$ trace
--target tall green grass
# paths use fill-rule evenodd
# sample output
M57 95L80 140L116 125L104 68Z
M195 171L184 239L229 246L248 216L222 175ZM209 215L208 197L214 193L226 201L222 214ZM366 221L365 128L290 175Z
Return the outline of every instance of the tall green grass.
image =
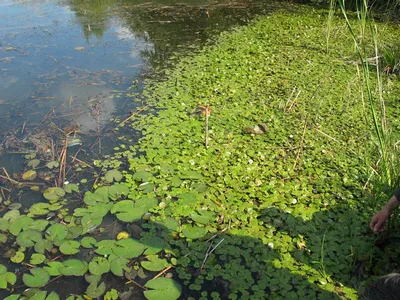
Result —
M357 18L357 22L351 22L345 6L346 0L338 0L338 6L345 20L349 33L353 40L357 55L361 66L359 72L361 87L361 98L366 108L366 120L371 129L371 134L375 149L379 154L379 158L375 166L371 166L377 179L374 182L374 191L378 194L389 196L393 189L399 186L400 178L400 157L395 138L392 130L387 120L385 100L383 95L382 73L377 36L377 28L370 14L370 6L367 0L361 0L357 2L356 14ZM371 56L375 67L371 69ZM331 10L336 9L331 4Z

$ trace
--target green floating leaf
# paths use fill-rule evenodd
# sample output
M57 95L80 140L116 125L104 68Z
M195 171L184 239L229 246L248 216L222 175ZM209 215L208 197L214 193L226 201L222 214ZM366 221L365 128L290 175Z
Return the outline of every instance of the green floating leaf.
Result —
M50 278L50 276L46 269L40 268L32 268L34 269L30 269L30 271L32 275L28 274L24 274L22 278L24 284L28 286L29 287L40 287L46 284Z
M85 277L85 280L89 283L94 283L92 282L99 283L101 280L102 276L100 275L91 275L87 273L84 277Z
M11 257L11 261L14 263L20 263L24 260L25 256L25 254L23 252L19 251L17 251L14 256Z
M89 266L89 271L94 275L100 275L109 272L110 268L110 264L108 260L106 258L100 257L95 257L90 261Z
M53 262L49 262L48 261L47 266L42 267L46 270L47 270L51 277L52 276L57 276L61 275L59 269L64 267L64 264L62 262L54 261Z
M34 160L30 160L27 165L29 167L35 168L40 164L40 160L38 159L32 159Z
M108 203L109 201L108 197L108 193L107 191L107 195L105 195L98 193L86 192L84 198L84 203L90 206L94 206L98 204Z
M47 296L45 300L58 300L60 299L58 295L58 294L53 291L54 292L52 292Z
M32 205L29 210L29 214L32 216L41 216L46 214L49 213L50 210L49 209L51 205L48 203L36 203Z
M9 221L3 218L0 218L0 230L4 232L8 231L9 225Z
M194 171L190 171L191 170L187 171L183 171L180 176L181 179L187 179L191 180L196 179L202 179L203 177L202 175Z
M117 300L119 297L117 290L113 289L109 290L111 291L108 291L104 297L104 300Z
M125 239L115 242L115 245L112 249L112 250L116 256L127 258L132 258L140 256L144 251L145 249L145 245L138 241L131 238L127 238L129 239Z
M182 232L185 236L186 237L192 239L197 239L202 237L207 233L207 229L203 227L199 227L195 225L186 224L182 226Z
M167 299L170 300L174 300L179 298L182 292L182 288L177 282L172 279L167 278L163 277L158 277L160 278L153 279L147 282L144 286L152 290L144 291L145 297L150 300L163 300Z
M46 167L50 169L57 168L59 167L59 162L57 161L51 161L47 163L46 166Z
M168 267L168 263L165 259L161 259L156 255L150 255L146 257L149 260L147 261L143 261L141 262L141 266L147 270L152 271L160 271Z
M26 172L22 175L22 179L25 180L31 181L35 179L36 179L37 175L37 172L34 170L30 170Z
M113 253L113 249L115 246L115 241L113 240L103 240L98 242L97 241L96 247L98 248L94 251L97 253L101 255L109 255Z
M96 298L99 297L105 293L105 285L103 281L99 286L96 282L92 282L88 287L86 291L86 295L92 298Z
M132 179L136 181L145 182L147 182L152 176L153 178L153 174L149 172L145 171L137 171L136 173L132 175Z
M199 194L191 192L187 192L189 193L184 193L179 196L179 198L178 203L181 205L185 205L190 206L196 204L197 204L200 199Z
M166 218L159 221L155 221L155 223L160 229L165 230L167 230L166 229L174 232L178 232L179 228L179 222L175 219L171 217L166 217Z
M16 242L19 243L17 244L23 247L32 247L34 246L36 242L40 241L42 239L42 235L41 232L34 230L28 230L21 232L17 237Z
M110 268L112 273L117 276L121 277L125 274L123 272L125 271L130 272L131 269L126 265L129 263L129 260L126 258L121 257L117 257L110 261Z
M58 223L56 223L49 227L46 231L46 239L47 239L57 246L60 246L68 234L68 228L65 226Z
M141 239L142 243L146 245L147 248L144 253L145 255L149 255L156 254L163 250L166 246L166 242L162 239L160 237L154 236L147 236Z
M205 225L211 223L215 218L215 213L213 212L208 211L204 210L200 210L199 213L201 214L191 214L190 216L194 222Z
M11 223L15 221L20 215L20 214L19 210L11 210L4 214L3 219L4 219L10 222Z
M38 241L37 241L34 247L34 249L36 252L44 254L46 250L49 251L53 248L53 244L48 240L42 239Z
M111 186L110 186L108 190L109 196L112 200L115 200L121 197L121 195L128 195L130 190L129 187L123 184L115 184Z
M89 249L94 248L94 247L97 243L96 239L94 237L86 236L81 239L81 243L82 247L87 248Z
M10 226L9 227L9 232L15 236L16 236L23 230L27 229L34 220L31 218L25 215L23 215L18 217L12 221Z
M14 294L9 296L5 298L3 299L5 300L16 300L20 299L20 295L18 294Z
M108 171L105 175L105 180L111 183L114 181L119 181L121 180L123 176L121 172L115 169Z
M29 229L36 230L42 232L48 226L49 222L49 221L42 219L37 219L39 220L35 220L29 225Z
M76 184L71 184L71 183L66 185L65 184L64 189L66 193L79 192L79 186Z
M61 244L59 248L60 252L67 255L72 255L78 253L79 253L79 251L80 243L76 241L70 240L71 241L66 241Z
M13 285L14 285L17 279L16 275L14 273L8 272L7 273L7 268L3 265L0 264L0 289L7 289L8 285L8 284Z
M66 194L65 193L64 189L57 187L52 187L47 189L43 192L43 196L52 203L57 201L62 197Z
M61 274L67 276L82 276L86 273L88 269L88 265L87 263L77 259L70 259L63 262L63 266L58 269Z
M46 256L42 254L38 253L34 253L34 255L33 253L30 260L30 264L35 265L41 264L42 263L46 260Z
M135 222L141 220L142 216L149 211L149 209L158 204L158 202L156 198L143 197L136 201L126 200L119 201L111 208L111 213L116 215L119 220L126 222Z

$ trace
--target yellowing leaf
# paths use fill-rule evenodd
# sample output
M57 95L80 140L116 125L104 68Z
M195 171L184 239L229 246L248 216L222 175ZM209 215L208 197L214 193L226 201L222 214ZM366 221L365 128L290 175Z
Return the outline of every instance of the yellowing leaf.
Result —
M125 239L129 238L130 235L128 235L130 234L124 231L123 231L119 233L118 232L117 239L118 240Z

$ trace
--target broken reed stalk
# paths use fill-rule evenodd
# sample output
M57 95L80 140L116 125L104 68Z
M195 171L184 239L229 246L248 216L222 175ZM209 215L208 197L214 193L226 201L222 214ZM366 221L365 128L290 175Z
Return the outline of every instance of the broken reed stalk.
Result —
M206 105L205 116L205 146L207 150L208 148L209 132L209 106L208 101Z
M60 167L59 173L58 184L59 187L63 187L65 181L66 169L66 159L67 155L68 139L68 134L65 139L65 144L61 151L59 159Z
M132 114L127 118L116 126L119 127L123 125L125 123L133 118L134 116L143 111L151 105L147 105L144 107Z
M293 166L293 169L294 171L297 165L298 160L300 156L301 151L302 151L304 139L306 131L308 121L308 117L306 117L304 124L303 132L301 141L300 142L299 150L298 150L297 154L296 159Z
M147 288L134 281L133 279L129 279L127 283L126 284L132 283L141 288L144 290L147 290Z
M168 267L155 276L153 279L159 278L160 277L164 274L173 267L171 266Z
M71 163L74 163L72 162L77 161L82 164L92 169L93 169L93 167L87 163L81 160L74 156L75 157L71 156L70 156L72 159Z
M212 242L210 245L205 255L205 257L199 270L197 274L201 274L200 273L204 266L210 254L224 241L224 238L222 239L217 243L215 247L213 247L210 251L210 249L212 245Z
M10 182L15 184L19 184L19 182L11 178L8 173L6 169L4 167L2 168L4 173L5 173L6 177L5 176L1 176L0 174L0 178L6 179L10 181Z

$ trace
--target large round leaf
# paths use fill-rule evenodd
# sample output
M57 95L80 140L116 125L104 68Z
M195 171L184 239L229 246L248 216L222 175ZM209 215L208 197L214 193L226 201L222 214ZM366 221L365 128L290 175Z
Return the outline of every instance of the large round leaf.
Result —
M77 259L70 259L65 261L64 261L63 265L64 266L59 268L59 272L63 275L68 276L80 276L84 275L87 271L88 267L87 263Z
M131 238L127 238L129 239L125 239L115 242L115 246L112 249L115 255L126 258L132 258L140 256L144 251L145 249L145 245L138 241Z
M81 242L82 247L87 248L94 248L94 247L97 243L97 242L95 238L90 236L85 236L87 237L83 237L80 242Z
M25 215L22 215L14 220L9 227L9 232L15 236L17 236L20 232L22 230L28 229L29 225L34 221L33 219Z
M144 292L145 297L150 300L166 300L164 299L173 300L177 299L180 297L182 290L180 284L175 281L171 279L163 277L158 278L148 281L144 286L151 289Z
M41 232L34 230L27 230L18 234L16 241L18 244L19 245L23 247L33 247L38 240L39 242L42 238L42 236Z
M160 259L157 255L150 255L146 257L149 260L147 261L142 261L141 264L144 269L151 271L160 271L164 269L168 266L168 262L164 259Z
M49 227L46 231L46 239L47 239L53 243L58 246L61 245L65 238L67 237L68 233L68 229L66 226L56 223Z
M60 246L60 252L64 254L69 255L75 254L79 252L80 243L76 241L64 241Z
M14 285L17 279L16 275L13 273L9 272L5 272L5 273L0 274L0 289L6 289L8 285L9 284Z
M22 279L25 285L29 287L40 287L46 284L50 278L50 276L46 269L40 268L34 268L30 270L30 271L32 275L28 274L24 274Z
M65 195L65 193L64 189L57 187L52 187L47 189L43 192L43 196L48 200L51 202L54 202L58 200Z
M110 268L110 264L108 260L106 258L100 257L95 257L90 261L89 266L89 271L94 275L100 275L109 272Z
M207 233L207 229L203 227L199 227L195 225L192 225L186 224L182 226L182 233L188 238L193 239L197 239L202 237Z
M123 275L123 271L130 271L130 269L127 265L129 261L127 258L119 257L112 259L110 263L111 269L111 271L114 275L122 277Z

